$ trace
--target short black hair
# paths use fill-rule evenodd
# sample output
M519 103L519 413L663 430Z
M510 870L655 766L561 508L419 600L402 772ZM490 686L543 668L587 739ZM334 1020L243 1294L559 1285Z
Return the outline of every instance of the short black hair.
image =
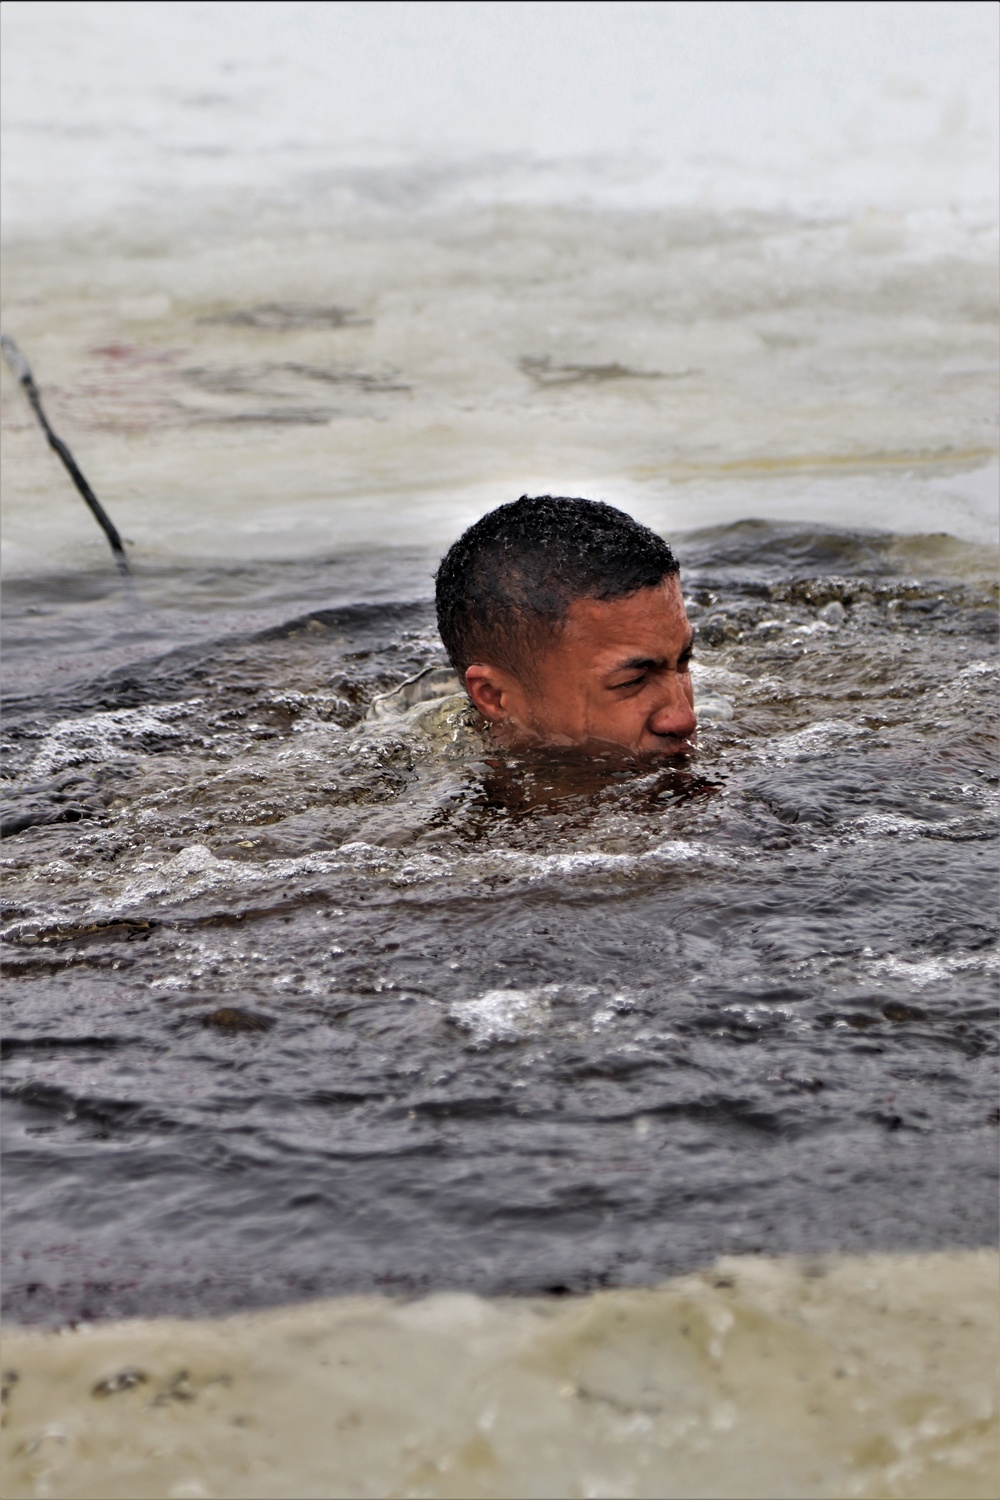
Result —
M530 680L533 662L540 649L557 634L573 601L585 598L611 601L657 585L680 570L669 546L661 537L623 512L601 501L545 495L506 503L476 521L449 549L436 574L436 606L440 635L459 678L474 661L484 661Z

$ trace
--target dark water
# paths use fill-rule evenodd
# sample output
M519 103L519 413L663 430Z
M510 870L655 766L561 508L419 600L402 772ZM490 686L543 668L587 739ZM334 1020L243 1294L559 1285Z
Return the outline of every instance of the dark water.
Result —
M726 1252L932 1248L993 1242L997 1229L995 596L960 545L745 523L681 544L703 688L733 701L735 717L705 728L690 760L653 768L501 756L445 708L366 719L371 699L440 657L429 603L431 558L398 555L241 571L149 575L140 611L121 605L112 580L43 580L7 588L4 1066L4 1310L19 1322L221 1310L324 1294L462 1286L489 1293L648 1282Z

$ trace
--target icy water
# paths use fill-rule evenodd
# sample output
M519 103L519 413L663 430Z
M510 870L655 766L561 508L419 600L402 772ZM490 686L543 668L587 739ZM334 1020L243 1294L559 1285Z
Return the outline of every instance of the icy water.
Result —
M679 538L705 721L690 759L652 767L498 754L457 700L379 697L442 658L427 597L428 558L337 562L260 570L175 574L148 583L174 601L148 613L115 600L113 583L67 602L64 581L20 582L7 590L10 696L6 711L5 1311L20 1322L217 1311L337 1293L465 1288L483 1293L563 1292L652 1282L729 1252L934 1249L992 1242L996 1221L996 601L978 550L953 542L748 521ZM391 600L336 604L344 590L393 569ZM173 630L188 640L158 654L142 636ZM206 595L230 601L221 615L199 603Z
M56 4L3 4L3 327L31 359L49 413L128 542L136 590L124 599L102 539L1 367L4 602L4 1425L3 1493L37 1496L482 1495L995 1495L996 1114L997 10L988 4L241 5ZM615 502L676 542L697 637L698 746L687 762L657 766L499 755L449 690L430 609L435 562L467 524L504 499L550 490Z

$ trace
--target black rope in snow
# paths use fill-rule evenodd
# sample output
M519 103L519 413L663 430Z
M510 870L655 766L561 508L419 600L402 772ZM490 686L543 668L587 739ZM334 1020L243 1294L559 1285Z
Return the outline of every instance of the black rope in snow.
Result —
M0 333L0 348L4 358L24 391L50 446L61 460L79 492L104 532L111 547L118 568L125 576L130 576L129 566L120 534L94 493L66 445L53 430L45 414L30 366L14 341L6 335Z

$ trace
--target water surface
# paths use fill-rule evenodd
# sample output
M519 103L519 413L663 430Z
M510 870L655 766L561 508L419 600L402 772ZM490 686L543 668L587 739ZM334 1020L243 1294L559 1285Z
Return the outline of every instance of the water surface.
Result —
M217 1311L337 1293L445 1288L524 1293L649 1283L727 1252L927 1249L992 1243L996 1224L995 599L985 554L951 540L748 521L679 539L706 719L692 757L654 767L500 754L453 703L371 714L374 698L442 658L429 601L430 556L405 552L269 568L162 572L138 583L149 607L128 606L107 589L24 580L7 591L10 698L6 712L5 1309L21 1322Z
M53 420L128 542L139 600L122 600L103 542L2 368L5 598L6 1315L41 1324L152 1313L204 1314L322 1295L457 1288L520 1293L644 1285L729 1252L953 1248L995 1238L995 712L997 11L989 6L246 6L214 5L4 5L4 327L30 358ZM429 603L434 562L465 526L501 500L548 490L610 500L677 540L699 641L700 747L688 762L655 767L504 758L447 706L368 715L379 695L441 659Z

